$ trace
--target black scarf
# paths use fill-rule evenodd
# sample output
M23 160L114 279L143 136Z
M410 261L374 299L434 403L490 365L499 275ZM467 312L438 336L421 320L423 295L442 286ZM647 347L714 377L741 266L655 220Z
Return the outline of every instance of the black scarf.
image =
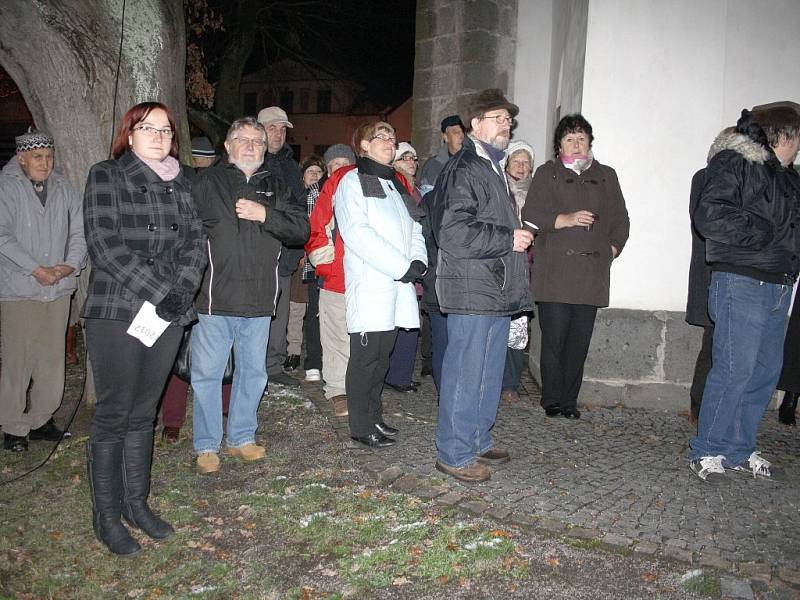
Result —
M380 163L368 157L363 156L357 158L356 164L359 174L370 175L391 182L400 194L410 215L415 221L419 221L420 216L416 202L398 176L396 170L391 166Z

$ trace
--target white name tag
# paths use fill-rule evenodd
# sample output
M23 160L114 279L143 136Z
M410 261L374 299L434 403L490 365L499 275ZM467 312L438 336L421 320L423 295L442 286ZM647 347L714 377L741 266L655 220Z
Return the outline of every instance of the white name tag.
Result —
M145 346L150 347L154 344L170 323L158 317L155 311L155 307L152 303L145 301L127 331L127 333L141 341Z

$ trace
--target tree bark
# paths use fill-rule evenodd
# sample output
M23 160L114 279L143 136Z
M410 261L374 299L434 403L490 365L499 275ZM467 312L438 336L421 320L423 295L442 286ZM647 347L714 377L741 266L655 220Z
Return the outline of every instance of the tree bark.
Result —
M113 136L123 114L134 104L144 101L159 101L169 106L175 115L179 129L183 158L191 155L185 104L185 26L182 0L126 0L123 43L120 62L120 43L123 0L3 0L0 4L0 62L19 87L38 128L50 132L55 139L57 168L82 192L90 165L108 158ZM118 60L120 64L115 112L114 97Z

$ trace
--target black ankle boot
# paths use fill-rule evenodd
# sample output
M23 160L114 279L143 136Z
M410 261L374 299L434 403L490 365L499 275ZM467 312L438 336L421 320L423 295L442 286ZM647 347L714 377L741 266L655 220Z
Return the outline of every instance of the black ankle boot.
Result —
M150 475L153 446L153 435L152 431L128 432L125 438L122 460L123 465L122 474L124 492L122 506L122 515L130 525L141 530L150 537L156 539L165 539L174 533L173 527L168 523L152 513L147 501L150 489Z
M94 534L112 553L122 556L131 556L141 552L141 547L136 540L131 537L128 531L121 522L122 482L121 467L123 446L122 442L91 442L87 443L87 465L92 504Z
M800 394L786 391L784 394L782 402L779 411L778 417L780 422L787 425L796 426L796 418L795 414L798 401L798 397Z

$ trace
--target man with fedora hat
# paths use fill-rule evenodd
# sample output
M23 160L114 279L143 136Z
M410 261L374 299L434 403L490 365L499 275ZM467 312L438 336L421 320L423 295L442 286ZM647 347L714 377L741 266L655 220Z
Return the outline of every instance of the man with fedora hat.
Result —
M0 373L0 421L4 434L4 449L16 452L28 450L28 439L58 441L64 434L54 423L52 416L61 404L65 377L65 338L70 306L70 297L77 288L77 277L85 262L86 244L83 232L82 203L79 195L68 180L53 170L54 140L48 133L31 131L16 138L16 155L4 168L0 177L0 344L2 348L2 369Z
M439 393L439 415L436 439L438 454L436 469L463 481L484 481L490 478L489 466L510 461L509 452L494 446L490 433L495 421L500 396L511 316L532 308L526 250L534 236L522 228L501 164L518 107L507 100L500 89L487 89L472 97L466 115L470 132L459 151L445 165L438 177L433 191L426 196L431 231L438 255L436 289L440 310L447 315L448 344L444 355Z
M712 366L707 378L700 411L697 436L690 441L690 468L704 481L722 476L726 470L741 471L764 477L771 476L770 464L756 449L756 434L781 372L784 329L793 285L800 270L800 178L792 166L800 147L800 107L794 102L779 102L744 110L726 147L711 159L706 170L706 180L694 216L694 225L706 241L706 260L712 267L708 306L709 315L714 323Z

